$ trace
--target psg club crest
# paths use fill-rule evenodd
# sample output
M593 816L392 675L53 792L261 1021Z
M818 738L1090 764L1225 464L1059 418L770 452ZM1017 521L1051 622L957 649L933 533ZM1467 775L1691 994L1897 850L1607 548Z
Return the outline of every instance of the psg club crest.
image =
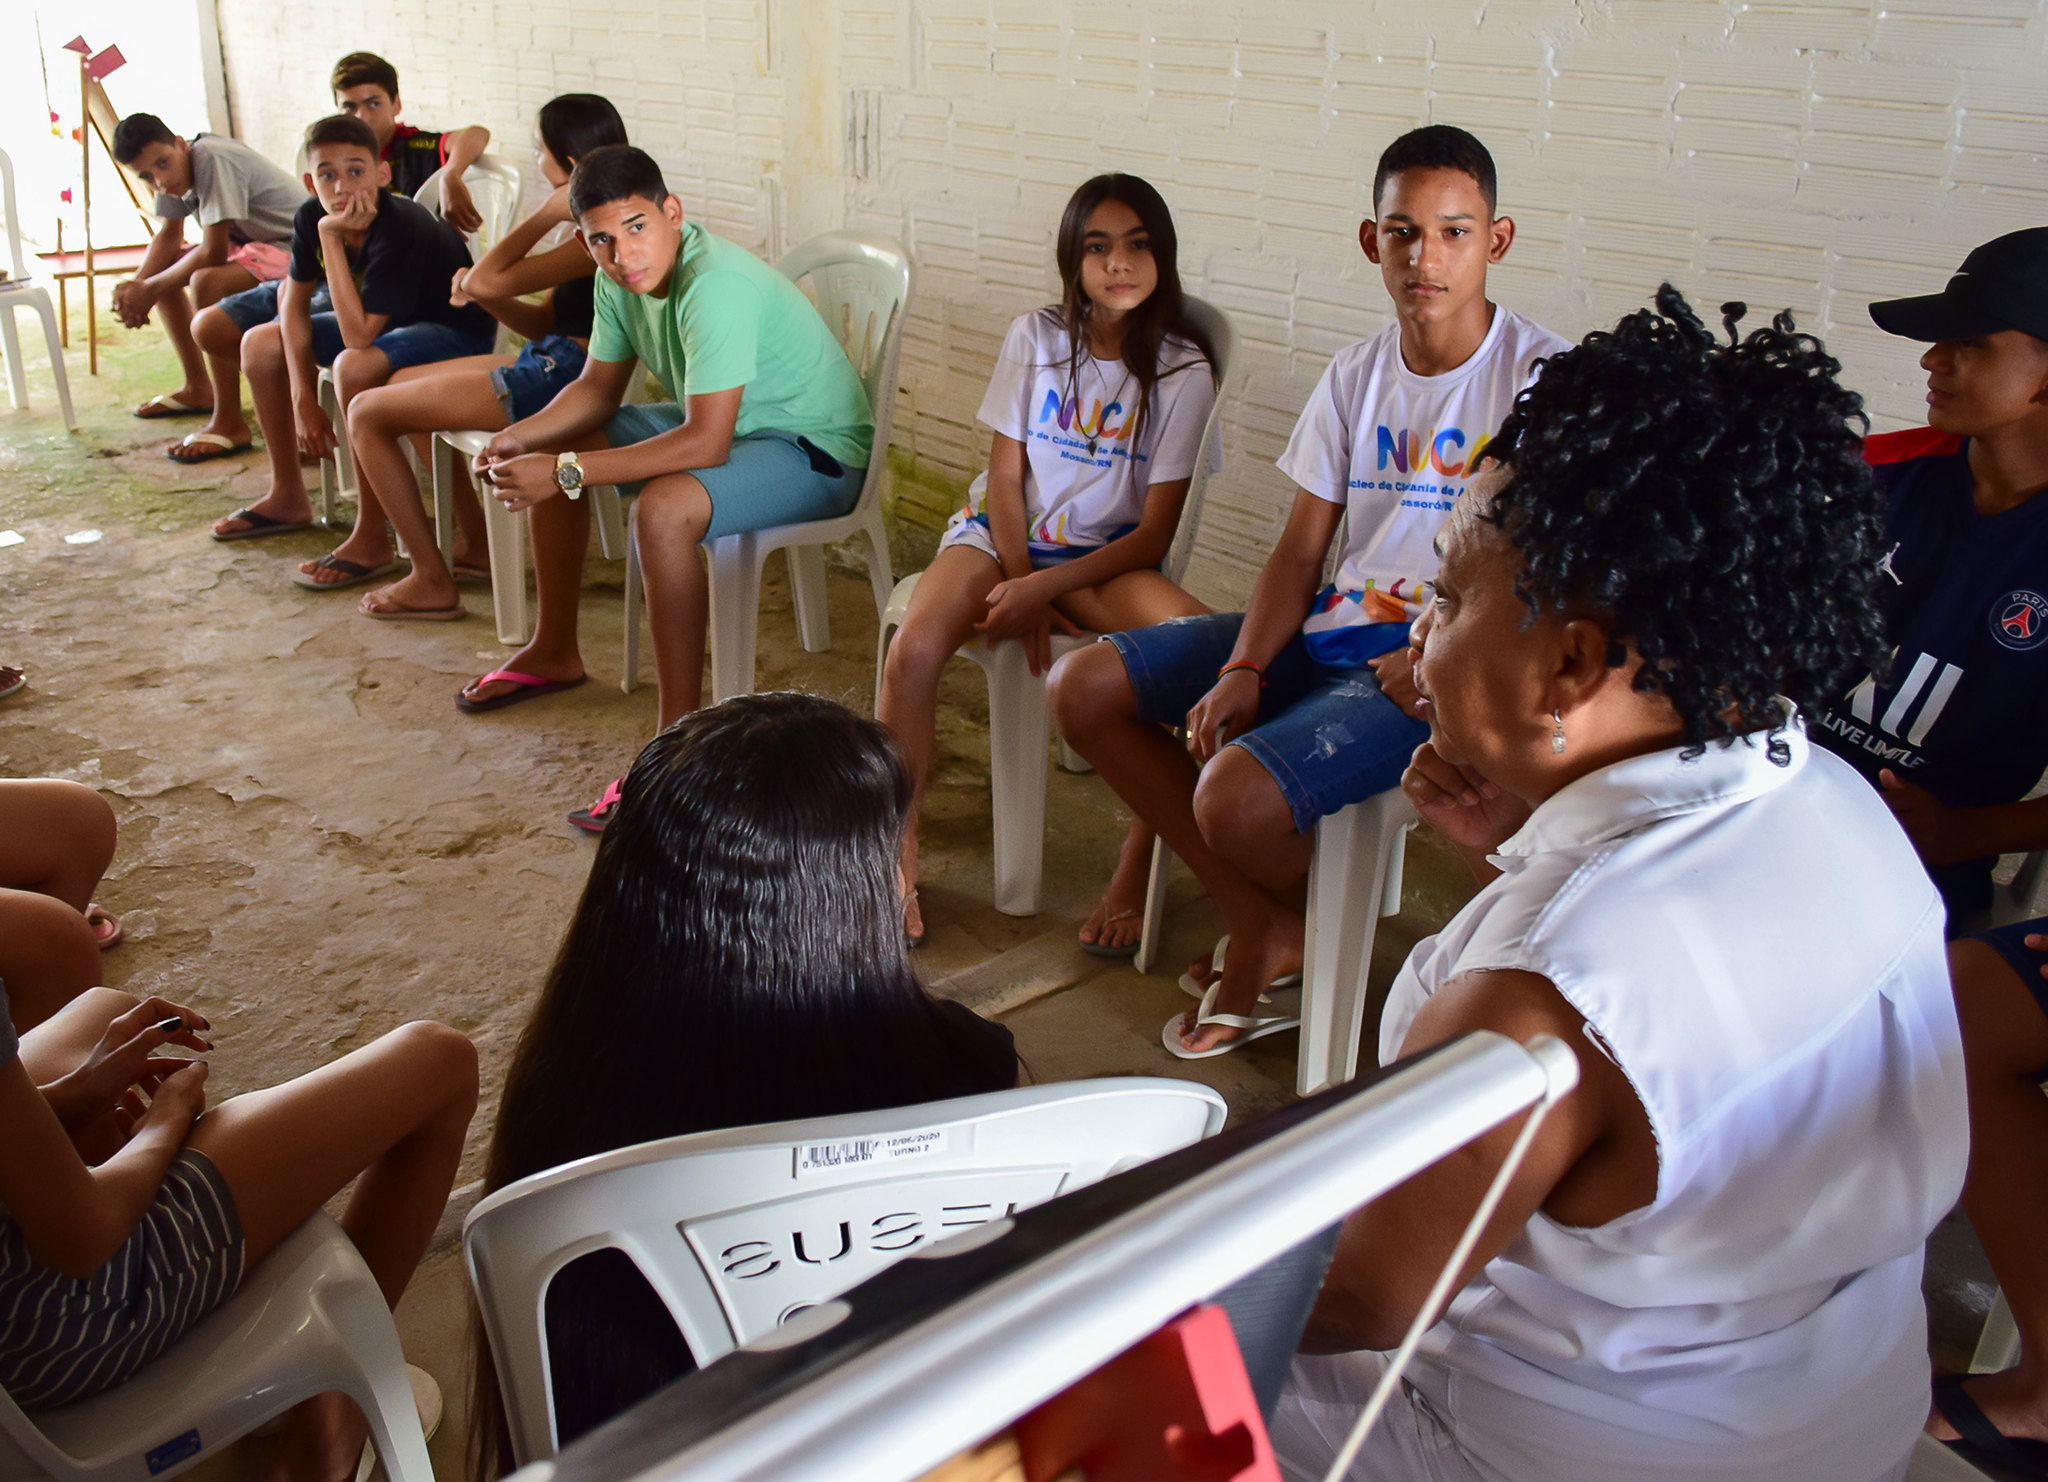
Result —
M1994 602L1990 614L1991 634L2006 648L2021 652L2034 650L2048 642L2048 597L2029 589L2020 589L2008 593Z

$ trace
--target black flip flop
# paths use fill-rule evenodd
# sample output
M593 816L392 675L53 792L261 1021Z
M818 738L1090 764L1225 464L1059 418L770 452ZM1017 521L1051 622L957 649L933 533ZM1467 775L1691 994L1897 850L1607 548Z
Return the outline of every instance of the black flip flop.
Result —
M212 532L212 540L223 542L262 538L289 533L311 527L312 521L283 521L246 507L233 512L226 519L245 521L249 528L228 532Z
M1079 941L1077 936L1077 943L1083 952L1093 957L1108 959L1123 959L1134 958L1141 946L1141 941L1134 941L1116 946L1105 946L1099 943ZM1142 910L1132 910L1112 913L1106 916L1102 924L1106 930L1112 922L1141 919Z
M326 570L340 573L342 580L324 583L313 573L297 571L292 574L292 581L302 588L315 591L329 591L342 590L367 583L402 570L402 563L394 560L371 566L329 553L320 557L313 563L317 571Z
M2027 1478L2048 1479L2048 1442L2028 1438L2010 1437L2002 1434L1963 1387L1966 1376L1953 1374L1936 1377L1933 1382L1933 1406L1955 1428L1961 1439L1944 1443L1961 1457L1981 1466L1994 1467Z

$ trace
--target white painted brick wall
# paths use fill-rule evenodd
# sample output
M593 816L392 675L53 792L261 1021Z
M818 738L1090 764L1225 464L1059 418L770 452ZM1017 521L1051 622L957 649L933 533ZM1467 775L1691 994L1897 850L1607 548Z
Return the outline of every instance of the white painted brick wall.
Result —
M522 154L538 103L568 87L607 91L712 229L765 252L831 224L890 231L912 244L922 293L907 328L896 436L904 523L931 529L986 455L973 415L1009 317L1053 295L1052 232L1071 186L1106 167L1145 173L1176 209L1188 286L1234 315L1247 368L1191 582L1210 601L1241 601L1292 493L1270 464L1330 352L1386 323L1388 304L1354 237L1378 151L1400 130L1427 121L1469 126L1493 148L1520 237L1494 281L1497 298L1572 336L1613 321L1668 277L1705 309L1743 297L1757 314L1788 305L1839 354L1881 427L1920 420L1916 349L1875 332L1864 310L1870 299L1937 288L1972 244L2006 230L2048 222L2048 0L1261 0L1086 0L611 0L540 10L520 0L383 0L312 14L251 0L218 0L231 87L243 135L284 158L301 126L326 106L325 75L337 54L366 45L398 63L418 122L484 122ZM882 136L876 178L837 181L779 220L781 179L798 159L836 158L845 87L880 89ZM833 97L802 97L787 59L796 27L830 36Z

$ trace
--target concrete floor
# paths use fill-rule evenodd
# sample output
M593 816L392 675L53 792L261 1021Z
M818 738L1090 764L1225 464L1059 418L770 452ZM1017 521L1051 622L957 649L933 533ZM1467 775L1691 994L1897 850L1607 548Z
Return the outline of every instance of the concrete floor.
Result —
M31 688L0 706L0 771L76 778L98 788L116 808L122 841L101 898L127 920L130 940L105 960L110 985L193 1004L216 1025L215 1097L304 1072L410 1018L437 1017L471 1034L482 1054L485 1093L451 1215L398 1315L408 1354L441 1380L450 1414L432 1448L441 1478L461 1476L467 1294L453 1236L471 1199L506 1060L580 888L593 846L564 823L653 734L654 692L619 692L622 567L591 556L583 607L585 659L597 683L484 718L460 715L451 700L464 680L501 662L484 587L469 590L470 620L446 625L379 624L354 614L354 595L309 593L289 583L290 561L324 552L337 538L322 530L229 545L207 539L207 525L266 487L260 454L185 470L162 457L167 435L193 424L135 422L126 408L176 382L161 338L110 330L93 380L78 350L69 357L83 430L67 435L55 411L46 367L30 356L32 412L0 416L0 528L24 537L0 550L0 660L27 668ZM985 690L978 669L961 662L949 674L924 834L923 903L931 935L918 964L932 986L1002 1015L1037 1080L1120 1074L1178 1075L1213 1084L1244 1119L1292 1097L1294 1036L1277 1036L1234 1056L1188 1065L1160 1049L1159 1026L1186 1004L1171 976L1214 941L1218 921L1184 870L1175 883L1165 972L1152 976L1080 953L1072 938L1104 881L1125 821L1098 778L1050 774L1043 911L1029 919L992 910ZM864 578L833 573L831 652L800 651L781 563L772 563L762 606L759 689L794 687L869 706L875 623ZM1411 844L1405 911L1380 926L1373 979L1382 990L1408 949L1461 905L1470 888L1449 851L1423 829ZM1966 1228L1936 1279L1957 1345L1986 1296ZM252 1439L193 1475L221 1479L253 1475L268 1443Z

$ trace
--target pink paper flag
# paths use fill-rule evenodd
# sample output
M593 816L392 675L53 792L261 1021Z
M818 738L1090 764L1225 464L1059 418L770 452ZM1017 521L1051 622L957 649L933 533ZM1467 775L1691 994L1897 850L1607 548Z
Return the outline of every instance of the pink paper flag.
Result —
M117 46L110 46L89 59L84 67L87 75L96 81L102 79L125 64L125 59Z
M83 56L90 56L91 49L81 34L65 44L60 49L73 51Z

